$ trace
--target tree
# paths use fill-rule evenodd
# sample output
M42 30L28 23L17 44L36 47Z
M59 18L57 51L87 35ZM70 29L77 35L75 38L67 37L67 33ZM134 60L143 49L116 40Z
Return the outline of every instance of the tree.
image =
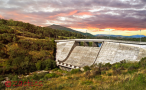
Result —
M37 70L41 70L41 60L40 60L36 63L35 63Z

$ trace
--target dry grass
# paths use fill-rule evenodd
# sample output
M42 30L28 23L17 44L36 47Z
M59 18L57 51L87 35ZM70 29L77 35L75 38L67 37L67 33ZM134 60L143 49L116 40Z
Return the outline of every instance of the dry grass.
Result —
M114 70L110 69L108 71L107 69L105 74L97 75L93 76L89 78L86 77L87 73L88 72L92 72L92 70L84 72L79 72L75 74L71 74L70 72L66 72L62 71L62 72L58 70L59 71L52 71L57 74L61 74L63 75L57 78L49 78L48 80L44 80L42 85L44 86L40 87L36 87L38 86L32 87L27 87L26 86L27 90L118 90L137 90L139 87L142 90L146 86L144 85L146 82L142 79L146 79L146 78L144 78L146 75L146 70L142 67L138 69L137 70L136 72L129 73L128 68L124 70L121 70L121 74L117 74L115 75L113 74ZM19 87L17 88L10 88L13 90L21 90L25 87ZM90 77L90 75L92 73L88 73ZM145 76L143 76L139 75L141 74ZM62 74L65 73L65 75ZM111 73L110 75L108 74Z
M52 53L52 51L42 50L40 51L31 51L28 53L34 57L32 58L41 58L47 55L49 57L51 57Z
M26 40L46 40L47 41L49 39L43 39L33 38L22 36L17 36L18 38Z
M103 75L100 76L99 74L96 78L92 78L88 79L84 77L83 78L84 74L84 73L70 75L62 76L57 78L53 78L46 80L43 82L43 86L41 87L36 86L34 87L27 87L26 86L27 90L77 90L75 89L80 90L94 90L103 89L101 90L109 89L112 85L117 86L122 83L125 82L132 80L140 73L143 73L144 71L145 70L131 74L123 75L112 76L114 75L111 76ZM25 87L19 87L17 88L11 88L11 90L23 90L21 89ZM101 77L100 79L97 77ZM8 90L10 90L9 88Z

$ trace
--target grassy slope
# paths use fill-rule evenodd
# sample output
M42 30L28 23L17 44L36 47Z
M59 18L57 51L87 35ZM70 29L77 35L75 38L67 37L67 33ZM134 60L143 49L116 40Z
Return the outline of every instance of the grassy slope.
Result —
M109 64L101 66L101 75L97 73L96 74L93 72L99 69L95 66L90 67L91 70L89 72L89 70L82 72L78 70L72 70L71 72L67 72L59 69L57 70L50 70L51 73L50 74L46 74L40 78L39 79L39 74L37 74L38 76L37 80L33 77L37 77L33 75L29 80L34 79L39 82L40 81L42 81L42 86L26 86L28 87L22 86L15 88L12 89L12 87L8 89L16 90L20 90L24 89L31 90L145 90L146 88L145 86L146 82L146 72L144 64L146 65L146 63L143 63L146 61L146 57L142 62L138 63L139 62L131 63L133 62L123 63L117 63L110 66ZM120 72L115 72L116 70L120 70ZM121 68L122 66L123 68L123 69Z
M25 31L24 34L24 36L20 35L16 35L19 39L20 42L21 40L24 41L28 41L32 42L32 43L36 41L45 42L49 41L53 38L49 39L50 38L45 39L41 39L29 37L25 37L31 33L32 35L33 33ZM52 51L45 50L39 51L35 51L29 50L30 54L34 56L32 57L37 57L35 58L43 56L49 56L45 53L47 52L51 54L52 56ZM10 51L11 49L18 48L22 48L17 45L19 44L14 42L10 44L8 44L6 45L7 49L7 51ZM19 29L24 27L11 26L9 27L17 31L14 33L22 33L24 32L20 31L21 30Z

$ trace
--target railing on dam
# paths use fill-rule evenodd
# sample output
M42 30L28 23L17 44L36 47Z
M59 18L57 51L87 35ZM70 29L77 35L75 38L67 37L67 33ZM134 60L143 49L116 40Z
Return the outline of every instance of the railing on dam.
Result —
M126 41L120 40L116 40L102 39L69 39L65 40L55 40L55 42L66 42L70 41L83 42L112 42L123 43L136 44L142 44L146 45L146 42L142 42L134 41Z

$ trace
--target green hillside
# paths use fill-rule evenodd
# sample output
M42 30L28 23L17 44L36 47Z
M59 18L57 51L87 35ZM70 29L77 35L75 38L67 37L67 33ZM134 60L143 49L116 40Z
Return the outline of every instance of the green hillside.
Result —
M94 38L95 36L89 33L85 33L74 30L63 26L57 25L50 25L52 26L48 26L48 27L59 30L63 30L73 32L79 33L86 36L86 35Z
M11 19L10 20L0 19L0 81L5 79L3 78L5 77L9 77L15 75L19 75L21 74L26 75L32 72L39 70L50 70L54 68L56 68L55 56L56 50L56 43L53 41L56 39L71 39L82 38L86 38L85 36L79 33L66 31L64 30L58 30L47 27L41 27L19 21L15 21ZM88 38L90 38L89 35ZM1 84L0 87L1 89Z
M45 62L45 60L54 60L55 58L55 52L56 46L54 40L55 39L63 39L86 38L85 36L79 33L62 30L58 30L46 27L41 27L19 21L8 20L0 19L0 49L1 47L0 56L0 73L4 73L2 74L9 73L20 73L26 73L37 70L37 65L35 64L39 63L39 61ZM41 69L45 69L45 65L44 68L42 65ZM90 38L89 35L88 38ZM23 71L21 70L22 68L23 70ZM49 66L48 69L50 68Z

